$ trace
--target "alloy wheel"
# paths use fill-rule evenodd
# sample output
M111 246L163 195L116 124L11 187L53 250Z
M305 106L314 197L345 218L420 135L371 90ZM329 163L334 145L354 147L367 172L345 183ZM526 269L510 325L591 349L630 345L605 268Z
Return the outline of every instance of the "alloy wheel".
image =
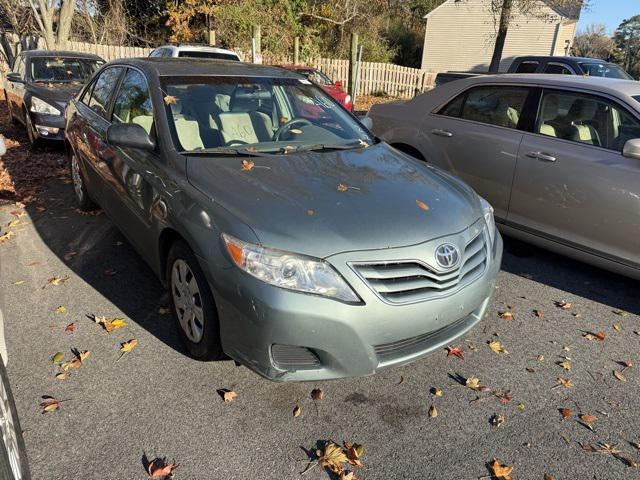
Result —
M177 259L172 266L171 277L171 291L174 303L176 315L183 330L187 337L191 342L198 343L201 341L204 331L204 314L202 296L196 279L188 264L183 259Z
M23 478L23 474L21 464L20 454L16 429L10 405L8 392L0 376L0 436L5 446L8 455L10 467L15 479L19 480Z
M78 161L74 153L71 158L71 168L72 178L74 189L78 200L81 204L84 199L83 181L81 175Z

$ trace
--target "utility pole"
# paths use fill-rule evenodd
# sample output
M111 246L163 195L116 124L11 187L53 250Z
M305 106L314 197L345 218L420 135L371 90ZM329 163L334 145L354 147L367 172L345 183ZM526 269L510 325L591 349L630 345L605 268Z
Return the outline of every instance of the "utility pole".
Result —
M352 33L351 38L350 54L349 63L349 83L348 81L349 92L353 99L356 93L357 60L358 52L358 33Z

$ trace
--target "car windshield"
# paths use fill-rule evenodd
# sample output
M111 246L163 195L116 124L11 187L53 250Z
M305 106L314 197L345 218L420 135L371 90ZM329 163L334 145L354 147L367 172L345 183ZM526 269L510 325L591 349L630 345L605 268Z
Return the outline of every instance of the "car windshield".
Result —
M374 143L374 139L360 123L308 79L298 78L246 77L230 76L204 76L200 77L163 77L162 83L166 112L176 148L182 152L202 152L243 155L255 154L288 153L292 151L358 148Z
M60 83L70 83L75 82L84 83L103 62L94 59L78 58L52 57L35 57L31 59L31 79L35 82Z
M581 62L580 65L585 73L587 75L592 76L622 79L633 79L630 75L617 65L603 62L601 63L593 63Z

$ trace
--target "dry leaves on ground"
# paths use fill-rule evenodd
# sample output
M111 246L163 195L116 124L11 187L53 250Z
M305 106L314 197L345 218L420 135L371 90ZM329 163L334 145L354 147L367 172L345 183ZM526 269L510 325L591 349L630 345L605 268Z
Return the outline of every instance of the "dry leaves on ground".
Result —
M460 347L454 346L447 346L446 349L447 352L447 356L455 356L461 359L462 360L464 360L464 353L461 349Z
M109 319L104 316L90 315L89 317L96 323L100 325L109 333L110 333L114 330L127 326L127 324L124 319L120 318Z
M165 458L157 458L149 462L147 466L147 473L150 478L160 479L173 477L173 471L180 465L173 463L167 463Z

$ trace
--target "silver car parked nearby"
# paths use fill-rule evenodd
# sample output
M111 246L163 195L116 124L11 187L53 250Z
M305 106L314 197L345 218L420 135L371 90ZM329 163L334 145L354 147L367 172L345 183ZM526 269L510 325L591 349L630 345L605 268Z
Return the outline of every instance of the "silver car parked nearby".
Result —
M403 151L455 174L464 180L494 206L496 219L503 232L541 246L632 277L640 278L640 83L628 80L552 75L502 75L478 77L452 82L404 103L375 105L369 114L373 122L373 130L380 138Z

